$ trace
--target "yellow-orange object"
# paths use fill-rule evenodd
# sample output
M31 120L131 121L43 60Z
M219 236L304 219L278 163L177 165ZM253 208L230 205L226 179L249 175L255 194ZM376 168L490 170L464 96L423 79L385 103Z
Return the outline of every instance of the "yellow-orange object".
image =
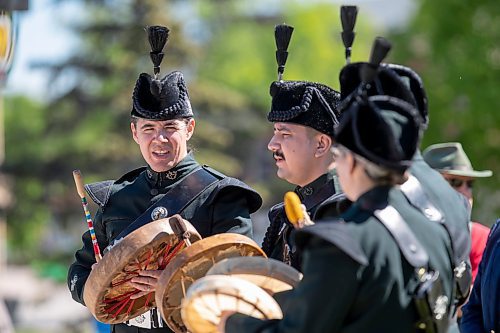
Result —
M304 220L304 215L303 211L301 207L301 203L300 199L296 193L292 192L287 192L284 197L284 203L286 215L289 221L296 227L298 226L299 222Z

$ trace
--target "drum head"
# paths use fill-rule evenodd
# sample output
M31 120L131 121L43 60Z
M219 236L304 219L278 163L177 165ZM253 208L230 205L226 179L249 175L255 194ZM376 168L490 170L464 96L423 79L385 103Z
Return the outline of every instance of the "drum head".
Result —
M214 333L218 332L217 327L220 321L222 311L234 311L260 319L281 319L283 315L278 303L268 294L264 290L253 284L245 280L236 277L221 275L209 275L198 280L188 289L187 294L182 303L182 307L181 314L185 324L189 331L193 333Z
M295 288L302 278L302 274L292 267L278 260L261 257L234 257L220 261L210 268L206 275L228 275L240 278L248 281L258 286L263 289L271 295L280 292Z
M186 332L186 328L182 320L180 312L181 302L191 284L198 279L204 276L209 269L216 263L224 259L232 257L249 256L265 256L265 254L253 240L243 235L231 233L224 233L215 235L205 238L186 248L177 255L167 266L160 276L156 290L156 304L163 318L171 329L176 332Z
M113 324L124 322L141 314L155 306L154 292L135 300L130 299L131 295L139 291L129 285L128 281L137 275L138 270L151 270L162 269L176 253L184 248L184 244L178 224L183 223L188 233L191 242L196 242L202 238L193 226L178 215L172 217L153 221L134 231L116 243L109 252L105 253L102 259L91 272L86 282L83 297L86 305L94 317L101 322ZM163 258L162 267L158 266L159 257Z

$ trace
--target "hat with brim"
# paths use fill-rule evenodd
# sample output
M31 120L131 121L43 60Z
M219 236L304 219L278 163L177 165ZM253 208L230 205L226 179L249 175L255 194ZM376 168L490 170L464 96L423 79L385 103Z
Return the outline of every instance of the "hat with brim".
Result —
M461 144L457 142L451 142L447 143L434 144L424 150L423 155L424 160L434 169L442 173L458 176L474 178L480 178L489 177L493 174L491 170L478 171L473 169L472 165Z

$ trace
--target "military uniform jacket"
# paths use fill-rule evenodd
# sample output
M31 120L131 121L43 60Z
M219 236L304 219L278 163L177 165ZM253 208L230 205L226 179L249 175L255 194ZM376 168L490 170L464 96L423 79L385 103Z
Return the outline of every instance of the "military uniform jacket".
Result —
M100 205L94 220L94 228L101 251L130 224L134 221L150 206L159 200L171 189L186 176L201 167L189 153L175 168L163 173L157 173L148 168L141 168L128 173L118 180L104 187L98 183L99 191L90 195ZM191 223L203 237L226 232L238 233L252 238L252 223L249 214L254 212L261 206L262 200L256 192L239 180L225 176L211 169L207 170L220 180L212 184L208 187L179 214ZM95 261L90 235L88 231L83 234L83 247L75 253L76 260L70 267L68 275L68 283L73 299L83 304L83 287Z
M262 246L263 249L269 257L283 262L288 260L292 267L300 270L301 255L297 252L292 242L291 234L294 228L287 218L284 207L284 203L282 202L272 207L268 214L270 224L266 232ZM311 183L303 187L296 187L294 191L299 197L306 208L308 213L313 221L316 217L316 212L321 206L327 202L332 206L346 198L341 191L337 176L334 169L316 179ZM290 257L286 258L289 252Z
M241 315L232 315L226 323L226 332L259 332L356 333L363 332L398 333L415 332L414 324L418 319L417 312L413 305L411 295L415 287L415 276L413 268L404 259L396 242L381 222L365 207L374 205L382 208L389 204L399 212L429 255L429 267L439 271L444 281L444 287L447 296L451 298L452 288L452 275L449 238L442 225L430 221L419 211L410 205L400 191L384 187L377 187L361 196L342 216L344 221L332 221L328 223L320 223L296 232L296 244L303 249L303 281L290 293L283 319L279 321L263 321Z

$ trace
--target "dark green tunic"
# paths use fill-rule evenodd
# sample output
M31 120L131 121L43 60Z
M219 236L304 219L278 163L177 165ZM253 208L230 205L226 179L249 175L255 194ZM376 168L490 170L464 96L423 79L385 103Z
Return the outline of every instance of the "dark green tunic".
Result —
M282 202L272 207L269 212L269 216L270 224L266 232L262 246L268 257L284 262L288 262L295 268L300 270L301 255L294 247L291 241L291 234L294 228L287 218L284 207L284 203ZM341 191L335 169L325 174L324 174L309 184L303 187L296 187L294 191L299 197L306 208L311 219L315 219L316 212L324 203L328 201L330 207L336 207L336 203L346 199Z
M109 186L102 186L90 196L100 205L94 220L94 228L101 251L131 223L139 217L149 207L159 200L171 189L188 175L200 167L190 153L176 167L165 173L157 173L148 168L141 168L131 172L114 182L109 182ZM215 171L211 171L220 181L209 186L192 202L180 213L182 217L190 222L198 231L202 237L227 232L238 233L252 238L252 223L249 215L254 212L261 206L262 200L256 192L239 180L225 176ZM89 230L82 235L83 247L75 253L76 261L69 267L68 278L68 284L73 298L78 302L84 304L83 297L83 288L95 260ZM167 327L161 332L171 332Z
M374 217L371 212L364 209L366 201L378 202L382 208L388 203L398 210L429 255L429 266L439 271L443 279L446 295L451 298L452 290L452 274L449 237L443 227L426 219L422 214L410 205L400 191L383 187L378 187L366 193L343 214L345 222L320 223L296 232L296 243L304 249L303 269L304 277L298 287L289 294L283 320L267 322L240 315L231 316L226 325L226 332L288 332L327 333L392 332L396 333L415 332L414 323L419 320L410 295L415 286L415 276L412 268L402 256L398 246L392 237L379 220Z

